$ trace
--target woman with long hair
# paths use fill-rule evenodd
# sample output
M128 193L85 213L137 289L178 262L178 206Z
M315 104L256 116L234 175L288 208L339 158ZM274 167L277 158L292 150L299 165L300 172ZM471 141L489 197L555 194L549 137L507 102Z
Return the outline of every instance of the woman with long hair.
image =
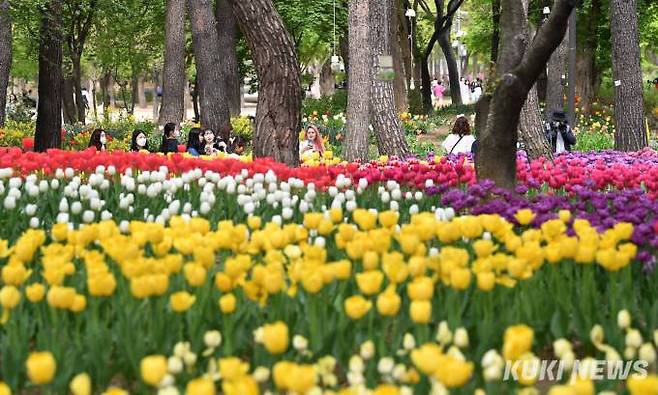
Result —
M200 155L202 151L202 145L203 137L201 134L201 129L195 127L190 130L188 134L187 145L186 149L188 153L195 157Z
M468 120L465 115L461 114L456 119L451 133L446 138L443 142L442 146L447 154L469 153L475 139L473 135L471 135L471 129Z
M135 152L148 151L147 143L147 137L146 132L140 129L135 129L132 135L130 151Z
M168 153L176 153L178 150L179 141L177 140L179 131L177 125L174 123L167 123L164 128L160 152L167 154Z
M323 155L325 150L323 140L320 132L318 128L314 125L310 125L306 130L304 140L300 144L300 156L305 155L309 153L316 152L321 156Z
M98 128L93 131L91 135L88 147L95 147L99 151L106 151L106 132L102 129Z

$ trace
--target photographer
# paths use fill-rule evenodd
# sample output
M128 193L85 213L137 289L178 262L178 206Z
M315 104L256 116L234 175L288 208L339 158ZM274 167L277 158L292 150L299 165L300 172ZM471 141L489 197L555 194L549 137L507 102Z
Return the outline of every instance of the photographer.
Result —
M561 111L557 111L552 114L552 121L544 123L545 133L554 153L571 152L572 146L576 144L576 138L566 119L565 113Z

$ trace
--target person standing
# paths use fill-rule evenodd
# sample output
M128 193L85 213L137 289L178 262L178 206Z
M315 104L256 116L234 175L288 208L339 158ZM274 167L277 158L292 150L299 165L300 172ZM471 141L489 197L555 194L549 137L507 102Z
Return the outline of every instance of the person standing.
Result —
M443 106L443 96L445 91L445 87L443 86L441 82L435 79L435 84L432 89L433 89L434 99L435 97L435 106L434 104L435 109L437 109Z
M576 138L566 118L565 112L561 111L555 111L552 115L552 121L548 122L545 122L544 127L545 133L554 153L558 154L564 152L569 152L572 150L572 146L576 144Z

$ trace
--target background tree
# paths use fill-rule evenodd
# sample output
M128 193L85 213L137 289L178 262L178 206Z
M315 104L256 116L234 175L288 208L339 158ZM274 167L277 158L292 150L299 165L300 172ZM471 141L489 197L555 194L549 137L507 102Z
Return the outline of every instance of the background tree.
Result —
M526 11L521 0L501 0L501 46L497 67L501 76L495 86L489 108L486 125L478 138L479 144L475 159L477 176L481 180L488 179L493 181L499 186L512 189L516 182L516 147L518 136L517 130L521 111L529 92L554 51L563 39L566 30L568 17L578 0L558 0L547 22L540 27L532 43L528 46L527 35L523 33L523 27L526 22Z
M434 0L437 15L434 24L434 31L424 52L421 61L421 72L423 104L425 111L429 112L432 108L431 78L429 70L428 61L434 47L437 42L441 48L446 61L449 75L451 100L453 104L462 104L461 89L461 85L459 79L460 73L450 40L450 32L454 15L465 0L449 0L446 8L444 11L444 0Z
M163 125L169 122L177 123L183 121L185 116L184 102L184 98L187 82L185 64L185 27L186 7L185 0L166 0L165 42L164 64L163 71L163 90L162 101L159 116L159 124Z
M198 82L196 87L199 95L201 128L211 129L217 132L230 122L230 117L226 94L225 84L220 66L223 61L220 57L220 53L218 49L219 41L215 15L211 0L189 0L188 2L196 65L196 74ZM225 135L221 137L228 141L229 136Z
M564 93L563 76L566 76L566 72L565 68L567 56L567 34L551 57L548 64L547 71L546 110L546 114L549 115L556 111L564 111Z
M615 148L624 151L636 151L648 146L647 135L644 126L644 109L642 72L640 62L639 36L638 29L637 4L636 0L611 0L610 13L612 40L612 57L613 75L615 90Z
M296 132L300 129L301 117L301 79L297 56L293 39L286 30L282 20L271 0L253 0L249 2L238 0L228 0L249 45L259 79L260 87L253 143L254 157L271 157L280 162L296 167L299 162L299 144Z
M233 12L227 0L217 0L216 9L216 13L219 44L218 46L219 56L222 61L220 65L222 69L222 77L224 84L224 90L231 117L240 115L241 107L241 78L239 73L236 49L236 39L237 27Z
M0 3L0 127L4 126L6 114L5 113L7 92L10 70L12 62L12 24L9 9L9 0L1 0Z
M348 71L348 78L350 82L348 86L347 119L344 157L349 161L360 160L367 161L368 153L368 143L370 108L371 64L371 58L369 40L369 0L350 0L348 4L349 8L349 37L348 41L349 49L350 67Z
M35 140L35 151L45 151L50 148L59 148L61 144L61 102L62 72L62 0L50 0L41 11L41 21L39 55L39 94Z
M391 36L390 32L393 9L391 0L371 0L369 7L370 21L369 46L372 50L372 67L371 106L372 122L377 139L380 155L393 155L404 158L410 153L404 137L404 132L395 108L393 83L391 79L386 77L380 66L380 56L391 56ZM351 67L355 67L353 57Z

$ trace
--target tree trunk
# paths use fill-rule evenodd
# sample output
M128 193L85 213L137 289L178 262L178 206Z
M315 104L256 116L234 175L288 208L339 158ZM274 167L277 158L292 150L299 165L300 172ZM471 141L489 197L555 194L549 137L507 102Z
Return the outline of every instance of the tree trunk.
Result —
M97 103L97 98L96 100L97 94L97 81L93 79L92 83L92 87L91 91L92 97L92 103L94 115L94 120L96 121L98 120Z
M350 67L348 73L348 91L346 136L344 156L346 160L351 161L361 160L366 162L368 155L368 145L370 102L371 70L371 49L369 45L369 0L350 0L348 5L349 23L349 47Z
M615 88L615 149L625 151L636 151L648 146L647 136L644 126L644 106L638 30L637 4L636 0L611 0L610 13L612 44L612 55L613 77Z
M85 123L86 107L85 109L84 100L82 94L82 82L81 59L81 54L71 54L72 68L72 76L73 92L75 99L76 115L77 121L83 124Z
M332 96L335 92L335 87L336 81L333 72L331 68L331 61L329 58L322 66L320 73L319 83L321 96Z
M551 57L547 69L547 80L546 99L545 114L548 116L555 111L564 111L564 89L563 80L566 76L565 68L567 56L567 34Z
M129 113L134 114L135 105L137 101L139 93L139 76L135 68L134 67L132 71L131 82L131 98L130 109Z
M190 93L192 100L194 116L194 119L195 123L199 122L200 117L199 108L198 92L197 87L198 81L195 77L194 88Z
M410 25L405 15L405 7L403 7L401 2L395 2L398 6L397 12L398 24L398 40L400 44L400 55L402 59L402 63L404 68L406 88L409 89L412 77L413 77L411 45L409 40L410 32Z
M75 104L74 97L74 82L72 76L68 76L63 78L61 95L62 95L63 113L64 123L69 124L75 124L77 120L77 108Z
M491 0L492 4L492 23L493 29L492 33L491 54L491 62L494 63L498 60L498 54L500 35L500 22L501 0Z
M220 56L217 23L212 6L212 0L190 0L188 1L198 82L197 88L199 96L202 128L211 129L216 132L223 130L228 131L224 126L230 123L230 117L225 86L225 81L220 66L224 60ZM228 141L229 135L222 135L223 140Z
M108 75L107 83L107 87L106 88L108 93L109 101L109 106L114 107L116 107L115 80L115 79L111 72Z
M435 34L431 37L427 47L421 59L421 91L423 108L425 113L429 114L433 110L432 101L431 76L430 77L429 66L428 61L432 51L437 39L439 33L433 33Z
M102 77L100 81L100 84L102 96L102 103L104 111L105 112L107 112L107 109L110 105L109 89L108 88L110 84L111 76L110 72L106 72Z
M519 129L520 136L525 145L525 149L529 159L533 160L543 156L548 158L552 158L552 149L544 133L542 120L540 113L536 84L530 89L525 103L520 114Z
M0 127L3 127L5 123L6 113L5 114L6 105L7 91L12 60L12 23L9 11L9 0L1 0L0 3Z
M39 80L38 91L39 95L35 139L35 151L43 152L50 148L57 148L61 147L62 81L62 35L61 31L62 21L62 5L61 0L50 0L46 8L42 10L41 17L39 55Z
M451 100L453 105L458 105L462 104L461 88L459 78L459 71L454 52L453 53L449 37L450 29L449 27L446 31L439 35L438 42L444 54L448 68L450 87Z
M564 36L569 16L575 4L572 0L557 0L556 5L548 20L539 30L534 40L529 46L526 27L527 19L527 9L520 0L502 0L501 25L501 42L503 43L497 64L498 81L491 100L486 129L480 135L475 161L478 180L491 180L501 187L514 189L516 181L516 147L520 114L530 90Z
M143 109L147 107L147 104L145 92L145 79L143 75L139 75L138 88L138 93L137 91L138 103L139 107Z
M378 78L379 69L379 56L391 56L390 28L393 9L391 0L372 0L369 5L370 23L370 46L372 50L372 65L371 106L373 124L378 143L380 155L390 155L404 158L409 155L409 149L405 140L405 133L395 109L393 83L389 81Z
M601 80L601 71L598 64L596 55L599 45L601 10L602 5L600 0L591 0L589 12L587 14L587 35L584 41L584 48L577 61L577 81L576 90L577 94L580 98L580 107L583 115L590 115L591 111L591 105L597 93Z
M301 101L302 97L301 78L295 46L271 0L254 0L247 2L240 0L228 0L250 47L260 84L254 138L254 157L269 157L292 166L297 166L299 162L299 143L296 132L300 129L301 117Z
M222 70L226 95L230 114L232 116L239 116L241 112L241 94L240 89L241 85L236 50L236 22L228 0L217 0L216 14L219 43L218 47Z
M164 65L163 72L164 76L163 81L162 101L158 121L161 126L169 122L178 123L184 119L184 94L186 83L185 52L185 23L186 11L185 0L167 0L166 5L165 42ZM154 101L158 100L155 93Z
M394 91L395 105L397 112L404 112L408 109L407 98L407 93L405 80L404 65L405 58L402 55L402 47L407 40L400 40L399 30L404 26L402 26L398 17L401 9L401 1L395 0L393 6L391 21L391 27L390 34L393 62L395 75L394 80Z

